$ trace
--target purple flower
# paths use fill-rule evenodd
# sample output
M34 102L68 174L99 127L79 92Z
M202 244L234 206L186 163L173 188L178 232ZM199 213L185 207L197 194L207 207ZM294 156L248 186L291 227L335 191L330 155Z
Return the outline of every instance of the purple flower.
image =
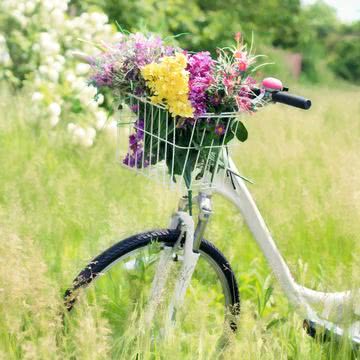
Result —
M130 167L135 167L140 168L141 166L141 160L142 156L139 156L138 158L133 155L129 153L128 152L126 156L123 160L123 164L124 164Z
M175 48L164 45L161 38L153 35L147 36L139 33L123 35L116 44L106 45L106 51L97 56L92 63L93 73L90 81L98 87L104 86L128 87L131 82L136 86L131 91L136 95L143 96L146 91L145 83L142 79L140 72L141 67L150 63L156 62L162 57L166 55L174 55ZM116 78L116 84L114 81Z
M144 96L144 95L146 92L146 88L144 84L137 84L137 85L134 90L134 95L139 96Z
M219 124L217 125L216 125L215 129L215 133L220 136L224 134L225 132L225 126L223 124Z
M195 111L194 112L195 117L201 116L202 114L206 113L207 109L208 96L206 92L209 87L213 82L213 74L214 62L211 57L209 52L200 52L193 55L188 55L188 64L187 69L190 75L189 80L189 99Z
M143 151L144 128L144 119L138 119L134 125L135 132L129 136L129 151L123 161L124 164L130 167L135 167L140 168L149 166L149 161L145 158L143 162L144 150Z
M143 168L145 168L149 166L149 161L146 159L145 158L143 163L143 152L138 152L140 153L133 154L127 153L126 157L123 160L123 164L124 164L130 167Z
M138 138L138 139L142 140L144 137L144 121L143 119L139 119L135 122L134 127L136 131L136 134Z
M136 153L140 150L138 149L142 149L142 145L140 144L139 140L135 134L133 134L129 136L129 148L133 151L131 152Z
M164 48L164 52L163 55L166 56L170 56L174 55L175 51L175 48L171 46L167 46Z
M134 104L130 106L130 109L135 113L137 113L139 110L139 105L135 104Z
M140 68L143 66L156 61L163 56L172 55L174 52L174 47L164 46L163 42L161 38L156 36L151 36L147 37L140 33L137 33L129 36L129 44L133 49L133 56L130 60L137 66L135 67Z
M217 94L215 94L210 97L210 101L213 106L217 106L220 105L221 101L221 97Z
M113 82L114 70L114 65L111 63L104 63L100 68L94 75L92 79L98 87L109 86L111 86Z

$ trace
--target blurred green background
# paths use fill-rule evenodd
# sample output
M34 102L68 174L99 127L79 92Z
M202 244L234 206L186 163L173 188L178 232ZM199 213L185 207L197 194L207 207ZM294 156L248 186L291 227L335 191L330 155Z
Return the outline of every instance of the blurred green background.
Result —
M359 11L352 22L343 22L337 15L337 9L320 0L306 5L299 0L231 0L227 1L213 0L142 0L138 1L118 0L75 0L70 2L72 11L77 14L82 11L100 8L108 15L111 22L118 22L123 28L132 32L148 30L166 36L182 34L178 39L180 45L188 50L198 51L206 49L214 53L217 47L228 46L230 40L236 32L240 31L249 43L254 35L257 52L266 54L277 64L268 70L278 76L291 76L313 83L331 81L335 76L356 83L360 83L360 10L354 7L354 12Z
M166 227L178 196L153 182L129 172L115 163L115 147L116 113L108 118L109 101L94 101L94 90L86 85L89 68L71 58L71 50L78 49L90 53L97 51L93 43L113 40L118 25L130 31L153 31L189 50L209 50L215 53L217 47L231 45L234 33L240 31L249 43L253 37L256 53L266 54L271 65L264 67L260 76L279 76L292 90L313 100L313 108L306 112L280 105L270 106L253 116L243 117L249 132L249 141L234 148L233 155L243 174L256 181L250 189L296 279L309 287L320 290L342 290L359 284L360 205L360 91L360 21L344 22L337 17L335 10L320 0L304 6L297 0L222 1L216 0L142 0L138 1L92 0L0 0L0 351L0 359L116 359L125 347L123 359L339 359L356 358L348 344L320 344L306 336L301 328L302 320L290 305L270 274L268 266L235 208L218 196L214 200L215 213L206 236L229 258L239 282L243 308L239 331L224 354L219 354L207 328L194 336L178 329L174 336L154 344L152 339L137 343L137 331L131 333L132 340L115 331L99 306L83 306L71 314L71 326L64 329L62 321L62 294L77 272L96 254L128 235L156 227ZM267 290L273 289L273 296L265 301Z
M102 11L108 16L110 24L118 23L122 28L132 32L137 31L149 31L157 33L165 37L177 35L178 44L189 50L197 51L206 49L214 53L217 47L228 46L234 34L239 31L249 43L254 36L256 52L268 55L270 61L275 63L267 71L286 80L294 79L312 83L331 83L336 77L355 83L360 83L360 15L354 1L354 12L353 21L342 21L337 15L337 10L321 0L303 3L299 0L231 0L227 1L211 0L141 0L137 1L119 0L71 0L66 9L66 15L70 17L79 16L85 12ZM23 19L8 15L7 11L11 12L11 6L0 13L0 34L3 32L13 65L12 71L17 79L23 80L30 71L29 60L35 54L29 54L29 49L36 39L36 33L46 31L40 24L30 23L21 28ZM86 35L92 25L90 21L88 29L78 36L90 40ZM6 5L14 0L3 0ZM341 1L337 1L341 9ZM26 3L37 2L33 0Z

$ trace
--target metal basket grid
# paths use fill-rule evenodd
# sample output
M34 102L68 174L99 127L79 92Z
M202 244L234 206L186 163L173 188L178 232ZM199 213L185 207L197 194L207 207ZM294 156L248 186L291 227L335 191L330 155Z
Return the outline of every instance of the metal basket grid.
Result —
M195 119L183 120L183 123L172 117L164 106L151 104L150 100L129 93L121 103L118 123L117 158L121 165L128 169L141 174L157 181L163 185L172 189L176 188L189 189L199 188L204 190L213 188L217 184L227 176L228 157L223 155L228 152L229 140L236 133L238 124L237 120L239 113L207 113ZM209 128L203 125L211 123L213 129L220 125L222 126L222 134L209 139ZM230 146L237 142L233 141Z

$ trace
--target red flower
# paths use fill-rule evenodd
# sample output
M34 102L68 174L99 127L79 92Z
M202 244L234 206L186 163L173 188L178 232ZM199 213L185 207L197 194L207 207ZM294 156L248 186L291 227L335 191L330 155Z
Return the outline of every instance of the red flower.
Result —
M246 61L242 60L238 62L238 67L241 72L242 72L246 71L248 67L248 63Z

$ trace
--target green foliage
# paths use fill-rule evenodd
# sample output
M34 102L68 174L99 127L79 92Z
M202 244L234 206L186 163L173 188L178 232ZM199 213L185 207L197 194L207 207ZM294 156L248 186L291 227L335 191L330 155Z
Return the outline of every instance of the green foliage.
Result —
M248 136L248 132L246 128L242 122L240 121L238 121L235 125L236 132L236 136L239 141L244 142L247 140Z
M350 50L348 46L334 46L334 37L338 43L345 41L341 37L344 27L336 16L335 10L323 1L319 0L309 6L302 6L300 0L261 0L255 2L251 0L231 0L226 2L217 0L195 0L191 1L181 0L144 0L138 1L116 0L88 0L84 2L73 2L76 7L83 9L96 5L104 10L108 15L111 21L117 21L125 28L131 31L148 30L170 36L177 34L183 34L177 40L181 46L192 51L207 50L214 52L216 48L226 46L230 38L238 31L242 32L246 40L250 42L254 33L257 47L275 47L301 53L303 57L303 65L302 70L304 79L311 82L332 81L331 70L337 75L352 80L349 76L359 67L360 56L356 56L357 47L353 44ZM354 30L350 30L354 43L359 43L359 33ZM286 61L281 58L279 76L287 76L287 69L280 71ZM335 58L329 67L329 60Z
M339 36L338 40L333 44L333 57L331 63L331 67L336 74L342 78L351 82L360 83L360 21L350 26L344 26L342 32L342 36Z
M167 1L163 0L145 0L133 2L125 1L104 0L106 1L96 2L109 16L112 21L116 21L129 30L134 31L145 28L152 31L170 35L177 34L186 34L180 40L182 46L194 51L207 49L211 51L226 45L235 32L242 31L249 40L253 31L268 43L289 48L296 44L300 31L297 27L298 16L301 9L299 0L287 0L285 5L284 1L276 0L269 1L262 0L255 3L249 0L231 1L226 2L213 0L192 1L178 0Z

